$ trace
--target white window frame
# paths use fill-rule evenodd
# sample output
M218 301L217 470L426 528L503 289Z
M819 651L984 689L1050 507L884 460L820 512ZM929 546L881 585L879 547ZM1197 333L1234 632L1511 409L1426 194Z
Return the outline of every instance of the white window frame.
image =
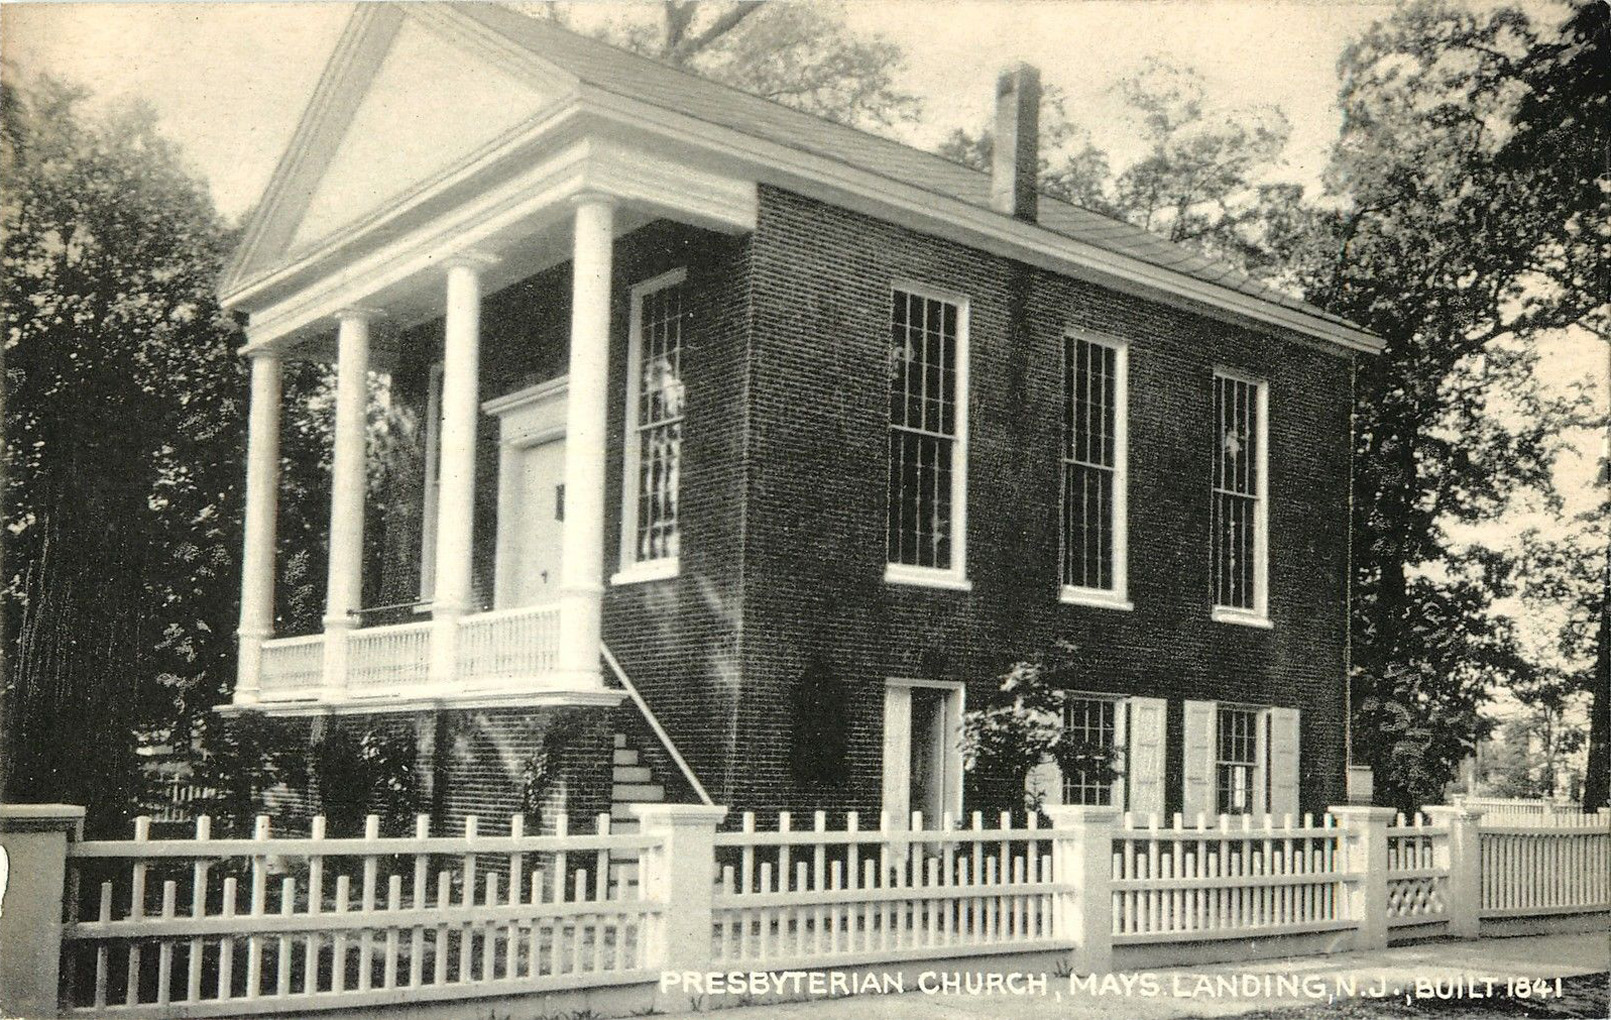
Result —
M1210 779L1216 814L1243 815L1261 815L1267 813L1270 799L1268 770L1270 710L1268 706L1259 706L1222 701L1215 702L1214 715L1213 746L1214 769ZM1242 713L1251 718L1253 729L1253 759L1246 762L1228 762L1220 756L1223 734L1220 727L1221 715L1226 712ZM1249 792L1251 800L1244 811L1226 811L1220 804L1220 769L1228 764L1245 765L1251 770Z
M955 409L955 430L951 479L952 564L948 569L890 562L886 545L886 565L884 578L886 582L967 591L973 587L966 574L967 528L967 490L969 415L970 314L969 299L964 295L905 279L895 279L889 287L886 314L891 310L896 293L909 294L924 299L948 303L957 307L957 351ZM886 481L885 504L885 533L888 533L888 514L893 512ZM886 436L898 427L889 421L886 425Z
M884 693L883 748L881 805L891 827L902 832L909 828L911 819L909 766L911 758L911 691L915 688L940 690L946 694L944 726L953 738L959 737L966 708L966 686L962 681L930 680L891 677L885 679ZM943 765L941 798L946 812L959 819L963 817L963 757L957 738L946 742ZM925 830L937 828L942 820L924 817Z
M1128 596L1128 400L1129 380L1128 365L1129 343L1122 339L1084 331L1071 330L1065 333L1062 355L1066 361L1069 343L1084 342L1114 350L1115 393L1114 449L1112 510L1112 587L1106 589L1087 586L1063 584L1060 589L1060 600L1065 603L1128 611L1134 608ZM1059 526L1059 574L1060 578L1069 537L1064 530L1069 495L1064 482L1067 466L1074 462L1069 444L1072 437L1064 435L1059 460L1061 499ZM1065 406L1071 395L1066 390L1066 371L1063 398Z
M1212 820L1219 818L1220 712L1225 709L1249 712L1254 716L1256 745L1254 753L1252 801L1245 814L1255 816L1274 813L1296 817L1301 798L1300 784L1303 765L1302 708L1230 701L1188 700L1183 704L1182 811L1191 820L1201 814Z
M426 612L434 598L440 481L440 447L443 362L437 361L430 366L427 381L424 476L422 480L422 509L421 516L419 590L417 612Z
M1274 626L1268 615L1269 576L1268 563L1269 446L1268 441L1269 403L1269 385L1266 379L1227 366L1215 366L1211 383L1210 408L1213 403L1213 387L1221 377L1253 386L1256 397L1256 472L1254 523L1254 606L1250 608L1213 604L1210 613L1211 621L1266 629ZM1217 567L1213 561L1213 534L1209 541L1211 601L1215 596ZM1210 479L1210 527L1213 528L1213 514L1219 491L1213 484L1211 472ZM1217 439L1220 424L1217 418L1211 424Z
M1118 773L1111 783L1109 804L1100 806L1112 807L1119 810L1128 810L1127 768L1125 758L1128 750L1130 705L1127 696L1080 691L1069 691L1064 696L1060 724L1066 729L1069 703L1079 701L1112 704L1114 711L1113 747L1117 753L1116 762ZM1067 777L1059 774L1059 802L1065 804L1071 803L1065 797Z
M680 267L632 286L629 296L629 328L623 444L623 472L620 559L620 570L611 577L611 584L625 584L674 577L680 572L680 555L640 561L636 555L638 516L640 449L638 430L639 403L638 399L642 354L642 306L644 295L686 283L686 267Z

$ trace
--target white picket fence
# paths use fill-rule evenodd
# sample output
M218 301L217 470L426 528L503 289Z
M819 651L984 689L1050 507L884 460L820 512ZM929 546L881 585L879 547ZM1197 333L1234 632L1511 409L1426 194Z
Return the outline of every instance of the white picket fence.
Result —
M1502 817L1490 823L1485 817L1480 827L1482 883L1481 912L1485 918L1494 918L1604 910L1611 906L1611 813L1599 813L1530 818Z
M748 813L718 832L725 809L698 805L640 805L641 832L621 833L605 815L577 834L562 815L553 834L528 835L517 817L503 834L483 834L472 818L461 834L434 837L422 817L412 835L382 837L373 818L360 838L328 838L318 820L308 836L277 836L263 818L251 838L214 838L201 818L194 838L154 840L144 819L130 841L65 841L64 1007L76 1016L234 1016L588 989L650 987L659 974L881 966L1008 953L1056 952L1081 972L1283 953L1295 938L1326 934L1305 951L1379 947L1404 938L1513 932L1517 923L1602 922L1611 914L1611 815L1488 821L1463 808L1435 808L1410 820L1375 808L1339 808L1316 818L1137 819L1100 808L1050 807L1051 827L1010 818L912 818L906 827L816 812L805 826L785 812L769 827ZM665 1008L679 1001L652 995L641 1001Z
M1581 813L1580 805L1573 802L1564 802L1534 798L1509 798L1463 795L1456 795L1455 802L1469 809L1482 811L1489 819L1510 815L1537 816L1563 815L1570 817Z
M892 828L886 815L875 828L863 828L856 812L846 815L844 829L828 830L826 814L818 811L809 830L794 830L790 814L780 813L775 831L757 831L754 813L743 814L740 831L715 836L720 873L713 908L715 965L762 964L770 969L891 961L947 955L979 955L997 951L1025 952L1069 947L1053 928L1057 898L1074 892L1074 887L1055 879L1049 834L1032 819L1018 828L1005 813L990 827L977 812L963 825L948 814L929 830L921 813L913 814L909 829Z
M1410 820L1400 813L1388 833L1387 924L1393 928L1442 922L1447 918L1451 867L1449 842L1451 834L1449 825L1433 825L1423 813Z
M133 841L77 842L70 853L69 915L63 931L68 1011L73 1014L159 1017L277 1013L300 1009L351 1008L650 980L644 929L664 907L637 887L610 886L610 853L641 852L659 845L655 835L612 833L608 816L599 816L595 833L569 834L562 815L554 835L529 836L516 816L505 835L482 835L473 816L458 836L431 836L422 816L412 837L382 838L372 816L362 838L326 838L321 818L308 837L274 838L264 817L251 839L212 839L208 818L199 819L194 839L150 840L148 822L140 820Z
M1253 816L1199 818L1191 827L1177 814L1168 828L1155 815L1143 821L1126 814L1115 841L1112 887L1113 942L1120 944L1171 942L1323 931L1350 927L1340 889L1350 878L1339 844L1341 834L1332 816L1256 820Z

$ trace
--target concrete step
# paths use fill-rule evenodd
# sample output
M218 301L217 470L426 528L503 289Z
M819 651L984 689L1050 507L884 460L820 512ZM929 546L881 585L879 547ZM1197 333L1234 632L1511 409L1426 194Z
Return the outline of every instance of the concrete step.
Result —
M626 735L620 733L615 733L613 737L614 742L613 745L615 749L624 749L628 747Z
M639 764L639 753L633 749L626 749L618 748L614 750L613 764L619 766L634 766Z
M618 765L613 768L613 782L617 784L649 784L653 782L652 772L648 767L635 765Z
M612 788L612 804L619 804L623 802L645 802L656 803L664 801L665 797L663 788L657 784L649 783L615 783Z

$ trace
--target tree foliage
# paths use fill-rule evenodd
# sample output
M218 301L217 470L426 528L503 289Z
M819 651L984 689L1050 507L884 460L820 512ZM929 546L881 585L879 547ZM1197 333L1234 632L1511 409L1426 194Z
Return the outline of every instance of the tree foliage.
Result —
M1044 792L1026 788L1030 773L1045 762L1054 762L1065 774L1083 772L1093 783L1111 782L1122 774L1116 748L1084 740L1064 726L1064 705L1070 691L1089 686L1080 682L1083 672L1075 646L1061 641L1049 650L1015 664L998 679L997 687L983 707L964 713L961 740L964 767L972 779L970 797L980 809L1038 811Z
M1534 145L1526 159L1511 148L1528 97L1539 95L1541 69L1539 32L1522 13L1421 2L1398 9L1350 46L1341 60L1344 127L1326 177L1334 208L1312 213L1304 240L1292 251L1309 297L1375 331L1387 341L1383 356L1358 361L1355 473L1355 751L1373 766L1388 800L1404 805L1435 797L1483 731L1478 709L1494 683L1532 681L1536 668L1519 650L1512 627L1492 612L1492 602L1514 590L1510 563L1489 550L1455 545L1447 525L1495 520L1524 492L1549 494L1557 425L1567 408L1540 395L1534 375L1540 331L1604 323L1605 297L1584 267L1605 265L1611 246L1611 222L1583 204L1591 192L1556 164L1563 151L1579 148L1574 134L1548 128L1541 113L1528 129Z
M213 297L214 280L232 238L145 110L131 109L101 119L83 111L80 92L45 79L5 91L4 316L6 323L6 558L5 797L85 803L93 827L114 828L138 797L135 733L164 725L192 695L232 673L238 507L235 493L241 460L245 386L236 327Z
M661 4L615 10L600 32L607 41L770 100L844 124L876 130L916 120L920 110L918 98L896 85L906 57L898 44L882 36L857 33L848 28L841 3L765 3L706 0L663 0ZM548 16L567 22L576 20L578 11L568 4L546 4L542 9Z
M1142 156L1115 172L1109 154L1095 143L1088 128L1069 118L1066 94L1048 85L1042 100L1042 153L1038 178L1044 193L1122 219L1255 272L1273 271L1277 263L1267 233L1300 193L1294 186L1265 183L1264 178L1279 164L1291 128L1280 109L1269 105L1226 107L1209 102L1201 77L1190 68L1154 57L1113 86L1126 102L1128 126L1144 144ZM981 170L989 170L994 135L988 126L976 131L956 129L938 149L941 155Z

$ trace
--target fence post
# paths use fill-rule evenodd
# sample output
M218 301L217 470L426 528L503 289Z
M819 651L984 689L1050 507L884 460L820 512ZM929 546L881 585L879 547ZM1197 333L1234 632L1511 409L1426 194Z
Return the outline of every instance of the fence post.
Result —
M1448 934L1454 937L1472 939L1479 937L1482 881L1479 823L1483 810L1462 805L1450 806L1427 806L1423 810L1433 824L1448 829L1448 835L1436 865L1448 868L1446 907L1448 920Z
M1340 805L1329 808L1330 813L1338 819L1342 834L1341 842L1346 870L1350 875L1347 898L1349 919L1357 924L1355 949L1365 950L1385 948L1388 943L1388 829L1397 814L1392 808L1358 805Z
M1054 926L1057 938L1072 940L1077 944L1070 964L1075 972L1086 974L1109 973L1112 969L1112 875L1113 841L1118 812L1114 808L1082 805L1048 805L1043 808L1053 826L1054 854L1054 881L1076 890L1058 895Z
M58 1000L63 908L66 886L67 843L82 837L84 807L58 804L0 804L0 849L5 867L0 869L0 971L0 1016L53 1017L59 1014Z
M653 803L629 804L628 812L639 821L642 833L661 837L660 847L646 851L640 859L640 880L645 896L660 901L662 914L650 928L645 964L664 973L708 972L712 962L713 894L717 874L714 836L728 809L723 806ZM656 996L657 1009L685 1011L688 1004L683 996L666 992L663 981Z

